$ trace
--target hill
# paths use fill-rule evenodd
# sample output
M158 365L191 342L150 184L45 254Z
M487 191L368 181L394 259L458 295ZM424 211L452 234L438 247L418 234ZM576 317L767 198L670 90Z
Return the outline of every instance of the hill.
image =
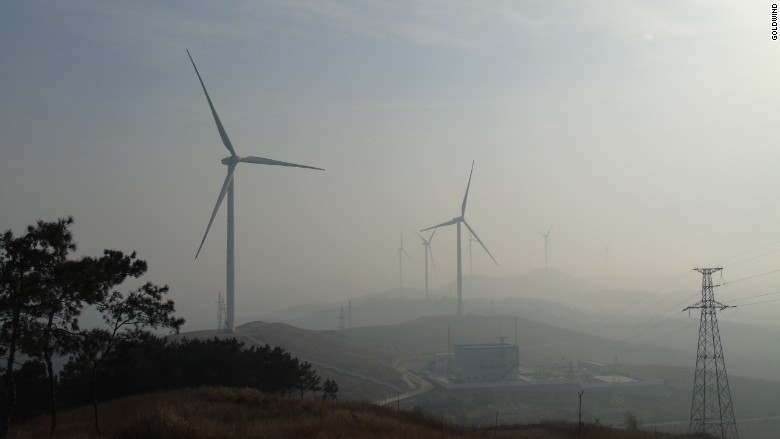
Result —
M303 329L281 323L255 322L239 326L235 337L248 344L268 344L281 347L302 360L312 363L323 378L335 379L339 384L343 397L347 399L372 401L408 391L409 387L403 378L402 368L419 368L427 364L435 354L448 351L448 340L453 344L484 343L494 342L498 336L506 336L508 342L517 342L521 347L521 364L568 364L582 358L588 351L610 341L606 339L524 318L471 315L457 316L440 315L418 318L402 324L358 327L341 331ZM652 360L679 358L679 352L652 346L618 343L624 350L629 352L623 358L639 363L646 363ZM172 337L208 338L229 336L215 331L197 331Z
M639 345L654 345L665 350L665 355L652 355L653 363L671 366L689 366L693 363L698 336L698 314L682 312L683 308L697 300L700 279L692 275L673 283L675 291L662 293L627 289L601 282L579 279L555 269L541 269L520 276L500 278L481 276L467 276L464 280L465 297L463 308L466 314L514 316L612 341L599 343L591 352L578 351L588 359L605 363L642 361L637 356ZM780 327L776 326L776 311L771 321L775 324L767 324L758 311L772 312L771 303L763 310L757 306L725 310L719 315L720 331L730 372L753 378L780 380L776 365L780 363L780 350L766 348L780 344ZM422 290L409 288L388 290L382 293L355 297L350 301L351 319L342 326L351 328L396 325L426 316L451 315L457 307L451 285L434 290L427 298ZM263 316L260 320L285 323L305 329L335 329L339 327L341 310L347 311L348 302L324 303L292 308ZM736 295L748 296L760 291L749 288ZM511 332L488 334L491 339L496 336L512 336ZM736 290L723 289L733 297ZM571 358L576 352L562 352Z
M629 432L591 424L584 425L583 434L578 437L576 424L558 423L518 426L492 426L480 429L455 426L438 419L411 412L399 411L356 402L327 402L276 397L248 389L214 388L198 388L178 391L134 396L105 403L102 408L103 437L119 439L163 439L176 438L199 439L227 439L251 437L276 438L396 438L401 437L421 439L434 438L470 439L491 436L531 439L605 438L618 439L676 439L684 436L642 432ZM66 439L94 437L91 420L91 406L62 412L59 430L54 437ZM48 418L43 417L12 426L9 436L22 439L48 436Z
M414 378L424 376L423 369L435 353L446 352L448 337L452 344L491 343L498 336L507 336L506 341L520 345L520 364L564 368L570 368L595 349L606 344L617 346L623 354L617 370L632 370L664 380L664 387L650 393L630 392L619 387L596 392L589 390L583 404L583 419L619 426L627 412L634 412L640 421L660 430L687 427L693 376L689 357L678 351L650 345L614 341L544 323L536 320L510 316L440 315L418 318L402 324L358 327L341 331L303 329L280 323L255 322L238 327L237 337L251 343L279 345L301 359L312 362L321 376L338 381L341 399L375 401L390 398L390 405L396 405L396 395L407 394L398 404L402 409L421 411L465 425L492 424L498 411L501 422L524 424L561 419L572 421L577 419L577 392L537 392L502 389L453 390L436 387L420 393ZM775 418L780 382L750 379L729 374L737 419L752 422L741 426L755 438L770 438L780 431L780 423ZM214 331L181 335L214 337ZM664 365L656 368L639 365Z

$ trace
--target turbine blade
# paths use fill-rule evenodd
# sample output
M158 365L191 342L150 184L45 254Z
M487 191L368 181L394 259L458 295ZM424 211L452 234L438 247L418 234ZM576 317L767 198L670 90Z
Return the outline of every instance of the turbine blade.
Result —
M451 220L434 226L421 230L421 232L449 225L455 224L461 220L463 218L456 218Z
M548 230L547 235L549 235L553 227L553 226L552 224Z
M202 87L205 94L213 116L217 126L220 136L225 146L233 157L237 155L221 122L219 118L201 77L192 57L187 49L187 53L195 70Z
M480 239L476 233L469 225L464 218L463 222L466 226L468 230L472 233L475 238L480 244L487 253L489 255L496 265L498 265L497 261L495 259L484 244Z
M433 237L438 229L434 229L431 235L428 240L429 245L431 241L432 241Z
M324 170L324 169L316 167L280 161L259 157L251 156L246 157L242 157L239 162L244 162L248 163L269 165L280 166L293 167L318 170Z
M414 233L422 240L424 244L426 244L429 242L425 240L419 233L415 231Z
M211 227L214 219L233 179L234 174L236 166L234 162L229 165L229 170L221 190L217 201L208 224L208 225L196 254L196 260L200 252Z
M467 187L462 204L461 217L465 216L465 212L468 194L469 191L471 178L473 173L474 162L473 160Z
M413 258L404 250L406 249L400 248L400 250L403 254L404 255L411 260L413 260Z

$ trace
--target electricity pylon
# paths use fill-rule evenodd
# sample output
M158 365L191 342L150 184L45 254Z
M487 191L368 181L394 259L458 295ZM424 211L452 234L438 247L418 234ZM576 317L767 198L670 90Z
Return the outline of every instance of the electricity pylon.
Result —
M702 300L684 310L701 309L700 325L689 429L689 434L704 433L722 439L738 439L738 436L720 337L716 311L730 307L715 301L712 274L723 268L700 268L694 269L702 274Z

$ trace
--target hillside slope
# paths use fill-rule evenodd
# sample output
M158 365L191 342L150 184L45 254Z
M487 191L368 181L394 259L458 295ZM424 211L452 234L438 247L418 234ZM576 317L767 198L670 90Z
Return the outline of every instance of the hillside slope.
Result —
M274 397L249 389L213 388L199 388L186 390L135 396L105 403L101 407L103 437L119 439L160 439L167 438L210 439L227 439L251 437L296 439L301 438L413 438L417 439L438 438L483 438L487 435L523 439L565 439L578 437L594 439L675 439L683 436L617 430L602 426L585 425L581 436L577 435L576 424L557 423L523 426L477 429L454 426L436 419L417 414L353 402L327 402ZM59 428L55 437L64 439L93 437L91 407L84 407L61 413ZM42 417L12 427L9 437L24 439L48 436L48 418Z

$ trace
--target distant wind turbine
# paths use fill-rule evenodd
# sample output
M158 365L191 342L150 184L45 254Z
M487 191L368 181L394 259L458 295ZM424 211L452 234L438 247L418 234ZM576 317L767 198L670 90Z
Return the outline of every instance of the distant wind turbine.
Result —
M545 233L539 232L540 235L544 237L545 241L545 268L549 268L548 261L548 254L549 236L553 226L551 225L547 233Z
M398 248L399 266L399 288L403 290L403 255L411 259L407 252L403 249L403 231L401 235L400 247Z
M227 165L227 174L200 245L196 254L197 259L217 213L226 194L227 196L227 237L226 306L225 331L230 333L235 332L235 311L234 288L235 284L234 241L234 175L237 164L242 162L256 164L293 167L320 170L324 169L315 167L279 161L256 156L239 157L236 153L220 120L193 59L187 49L188 55L195 70L207 100L221 139L226 149L230 152L230 156L221 160L222 164Z
M462 315L462 258L461 254L462 250L461 239L461 222L469 230L495 263L498 265L496 261L476 233L465 220L465 212L470 183L473 172L474 163L473 161L467 187L463 200L461 210L461 215L449 221L421 230L425 231L441 227L456 224L457 248L457 280L458 302L457 314Z
M429 293L429 279L428 260L429 256L435 272L436 270L431 248L431 243L432 239L435 234L437 229L435 228L427 240L421 235L419 233L415 232L419 238L423 241L423 243L425 254L425 296L427 300Z

